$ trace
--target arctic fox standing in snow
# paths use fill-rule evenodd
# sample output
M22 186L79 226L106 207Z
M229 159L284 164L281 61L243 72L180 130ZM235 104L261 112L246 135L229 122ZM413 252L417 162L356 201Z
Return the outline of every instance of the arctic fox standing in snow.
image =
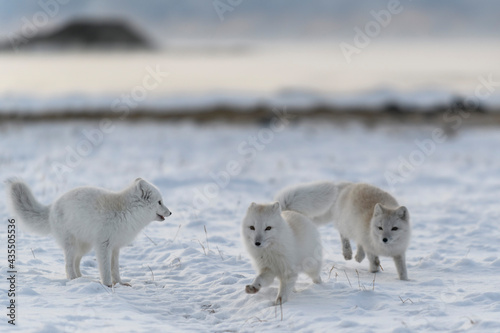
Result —
M338 183L325 181L298 185L286 188L275 197L284 210L296 211L309 217L318 225L333 221L340 234L344 258L349 261L352 257L350 238L357 243L357 252L355 258L360 263L367 255L371 272L378 272L380 264L379 256L393 257L400 280L408 280L405 258L405 253L409 244L411 232L409 212L406 207L400 206L390 194L376 187L367 184L346 182Z
M279 291L275 302L278 304L286 302L291 291L295 284L299 272L304 272L310 276L315 284L321 283L320 273L322 262L322 250L320 237L316 227L306 216L292 211L282 212L279 203L261 204L251 203L242 224L242 236L245 246L251 256L258 274L251 285L247 285L245 291L250 294L256 293L263 287L270 285L276 276L280 281Z
M172 214L163 204L161 194L155 186L142 179L138 178L127 188L120 192L112 192L104 189L92 187L84 187L76 188L64 194L51 205L43 206L35 199L27 185L20 181L12 180L7 182L7 189L12 209L24 226L31 231L40 235L52 234L64 251L66 266L66 274L68 279L74 279L82 276L80 269L80 262L83 255L89 252L91 248L95 248L102 283L110 287L116 283L130 285L121 281L119 270L119 254L120 248L129 244L144 227L154 220L161 221Z

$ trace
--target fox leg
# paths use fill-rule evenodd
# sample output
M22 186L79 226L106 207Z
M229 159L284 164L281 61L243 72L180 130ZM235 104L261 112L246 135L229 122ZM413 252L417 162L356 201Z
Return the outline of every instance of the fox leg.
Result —
M111 250L109 244L109 240L108 240L101 243L96 246L96 255L98 263L101 279L102 284L106 286L111 287L112 285L111 270Z
M310 269L311 270L306 271L306 274L312 279L315 284L321 284L322 282L321 276L320 275L321 267L321 263L319 262L315 267Z
M368 261L369 259L370 272L374 273L379 271L380 263L379 257L370 253L367 253Z
M80 269L81 260L82 258L90 249L91 248L89 244L84 242L80 242L77 247L77 251L78 251L75 257L74 266L75 271L78 277L82 276Z
M80 269L80 265L82 257L82 256L79 252L78 254L75 258L74 265L74 267L77 277L81 277L82 275Z
M250 294L254 294L256 293L263 287L269 286L273 281L275 277L275 273L274 275L270 270L266 269L260 272L260 273L254 280L251 285L247 285L245 289L246 293Z
M349 239L345 237L341 234L340 236L341 238L342 246L342 250L345 260L351 260L352 258L352 250Z
M356 261L360 263L365 257L365 253L363 247L359 244L357 244L357 252L355 258Z
M71 280L79 277L75 269L75 264L77 257L77 251L74 237L70 235L67 235L64 240L63 244L64 244L65 267L67 278Z
M122 282L120 277L119 270L119 253L120 249L119 248L115 248L112 252L111 263L111 272L113 285L114 284L118 283L127 286L132 286L128 283L126 283Z
M278 294L275 303L276 305L284 303L287 301L290 294L293 288L298 277L298 276L299 275L295 274L293 275L284 277L280 279L280 284Z
M407 269L406 270L405 254L403 253L402 255L394 256L393 259L399 276L400 280L408 280Z

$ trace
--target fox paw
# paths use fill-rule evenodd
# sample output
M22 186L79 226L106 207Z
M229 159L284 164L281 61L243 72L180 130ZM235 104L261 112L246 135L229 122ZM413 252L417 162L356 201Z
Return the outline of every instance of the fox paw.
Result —
M259 290L258 288L252 285L246 285L245 290L246 293L250 294L254 294L258 292Z
M113 281L113 286L116 286L118 284L129 287L133 287L132 286L130 283L119 281Z
M358 252L355 257L355 260L360 263L361 262L362 262L365 257L365 254L364 253L360 253Z
M346 261L347 260L351 260L352 258L352 251L348 250L350 251L345 251L347 250L343 251L343 255Z

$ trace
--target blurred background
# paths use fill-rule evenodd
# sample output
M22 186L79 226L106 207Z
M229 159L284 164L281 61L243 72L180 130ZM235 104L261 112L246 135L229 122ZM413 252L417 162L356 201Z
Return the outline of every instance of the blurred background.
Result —
M364 325L374 332L379 325L385 332L399 326L403 331L464 330L475 325L478 331L499 331L499 231L500 156L498 152L500 133L500 1L490 0L350 0L47 0L25 1L0 0L0 193L5 193L3 180L14 176L24 179L42 205L52 203L60 195L77 186L96 186L119 191L141 176L157 186L173 215L164 223L152 223L134 240L135 245L124 249L124 276L131 279L138 298L122 297L86 281L99 275L93 255L83 260L85 280L64 282L64 258L52 237L42 238L19 229L20 305L19 319L25 331L49 332L121 330L154 331L168 323L187 330L212 331L329 330ZM265 301L246 297L242 288L253 273L239 238L241 221L250 202L269 202L280 189L295 183L320 180L367 182L388 191L411 211L412 241L406 258L412 282L403 289L395 281L394 265L384 261L385 272L373 279L362 262L345 264L338 235L333 227L322 228L325 286L305 291L306 307L286 307L284 325ZM14 218L3 196L0 200L0 221ZM383 296L377 302L361 283ZM0 243L7 244L7 228L1 228ZM371 308L383 316L366 316ZM332 293L332 302L322 299Z
M299 1L220 0L208 1L136 1L128 0L92 1L45 0L34 2L0 1L0 113L3 119L14 117L69 116L123 112L151 117L190 116L224 107L232 113L257 111L281 104L312 116L311 110L339 113L357 111L412 111L441 112L450 106L480 95L480 103L473 102L476 109L496 111L500 104L500 19L500 3L488 0L439 2L429 0L411 1L331 1L327 0Z

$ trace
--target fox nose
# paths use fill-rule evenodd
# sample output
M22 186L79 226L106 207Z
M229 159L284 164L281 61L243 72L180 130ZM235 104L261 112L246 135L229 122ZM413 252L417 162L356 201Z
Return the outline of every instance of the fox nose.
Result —
M168 216L171 216L172 215L172 211L171 213L170 211Z
M261 242L255 242L255 244L258 248L261 244Z
M383 242L385 243L389 240L387 238L383 238Z

